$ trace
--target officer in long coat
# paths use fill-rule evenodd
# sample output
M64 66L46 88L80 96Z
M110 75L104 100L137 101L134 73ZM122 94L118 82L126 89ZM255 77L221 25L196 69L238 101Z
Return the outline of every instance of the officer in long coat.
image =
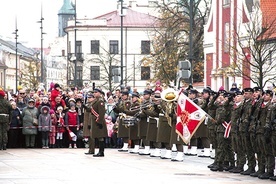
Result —
M8 138L7 131L8 133L10 119L11 115L12 107L10 103L5 99L4 100L5 93L1 88L0 91L0 149L6 150L7 146Z
M91 131L92 115L91 111L92 103L95 99L95 98L92 92L88 92L87 95L87 102L84 106L85 109L84 116L83 134L85 138L88 138L89 149L87 153L84 154L94 154L95 144L95 142L90 135L91 135Z
M91 111L92 115L91 131L91 135L90 135L92 139L96 139L97 138L99 142L99 151L98 153L93 155L95 157L104 157L104 146L105 148L104 142L104 138L108 136L107 131L107 129L105 119L105 114L106 110L105 109L105 105L104 101L102 97L102 91L103 90L95 88L97 89L94 89L94 95L95 99L92 103Z

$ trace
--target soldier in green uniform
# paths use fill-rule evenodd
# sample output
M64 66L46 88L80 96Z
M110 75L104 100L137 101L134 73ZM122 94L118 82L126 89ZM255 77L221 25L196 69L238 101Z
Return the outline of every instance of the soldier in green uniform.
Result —
M92 92L88 92L87 95L87 102L84 106L85 110L84 114L84 118L83 133L84 137L88 137L89 149L87 153L84 153L89 155L89 154L93 155L94 153L95 146L95 142L90 135L91 130L92 116L91 110L92 104L95 98Z
M125 117L125 113L124 112L130 108L131 104L131 103L129 100L129 93L130 92L122 90L124 91L121 91L121 96L118 102L115 106L113 110L115 113L119 114L119 116L117 120L118 124L118 138L122 138L123 140L123 147L117 151L123 152L127 152L128 150L129 131L128 127L124 126L123 124L123 120Z
M11 104L5 98L4 100L5 93L1 88L0 91L0 150L6 150L7 148L8 138L8 134L7 134L9 127L10 120L12 108Z
M273 104L273 108L271 118L272 118L271 121L270 125L271 137L271 142L273 154L274 158L276 155L276 106L275 101ZM276 176L272 176L268 179L275 181L276 181Z
M262 94L263 96L263 92L262 88L258 87L254 87L253 90L254 90L252 103L252 107L250 120L249 129L248 127L249 139L250 143L253 150L254 155L256 154L258 159L260 156L258 155L260 155L259 151L256 147L256 129L257 119L259 119L260 107L263 101ZM249 175L257 178L259 170L258 172L254 172ZM258 168L261 168L260 162L258 162Z
M244 96L244 102L242 112L241 121L239 126L239 130L241 137L241 144L242 144L241 148L244 148L244 151L248 162L248 169L245 171L241 171L240 173L244 175L250 175L250 174L255 172L255 168L256 164L255 154L253 150L253 148L250 142L249 132L250 120L252 112L252 104L254 89L250 88L246 88L243 90ZM239 170L236 170L236 172L239 172Z
M244 104L244 102L243 93L239 91L235 93L234 104L231 110L231 138L232 150L236 153L237 157L237 162L236 167L234 167L235 165L234 163L230 163L231 170L230 168L229 171L230 172L237 173L242 172L239 170L243 170L243 167L245 163L245 156L244 151L242 148L241 140L241 136L239 132L239 126L241 119L240 119L242 111Z
M93 155L95 157L104 157L104 146L105 148L104 142L104 138L108 136L107 131L107 129L105 119L105 114L106 110L105 109L105 105L104 101L102 97L102 91L103 90L95 88L97 89L94 89L94 95L95 99L92 103L91 111L92 115L91 130L91 135L90 135L92 139L96 139L97 138L99 142L99 151L98 153Z
M266 132L267 131L266 127L270 127L269 126L271 119L272 111L273 107L271 101L273 96L273 92L270 90L265 90L263 98L263 102L259 108L260 108L259 117L257 121L258 121L256 127L256 145L259 152L258 162L260 162L259 166L260 166L258 171L256 175L261 179L270 179L268 178L274 176L275 163L275 159L272 152L271 137L267 137Z
M223 94L227 92L225 90L221 90L220 89L218 98L217 98L215 103L217 106L216 114L215 119L217 127L216 132L217 148L216 153L217 161L217 165L214 166L209 169L212 171L223 171L223 163L225 160L227 156L229 149L228 151L229 144L229 140L224 138L225 128L223 125L224 122L229 122L230 120L230 114L229 105L229 101L227 101Z

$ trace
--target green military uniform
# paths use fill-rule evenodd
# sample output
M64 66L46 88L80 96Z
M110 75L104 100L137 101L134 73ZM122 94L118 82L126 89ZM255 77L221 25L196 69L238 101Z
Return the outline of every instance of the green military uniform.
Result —
M166 108L166 105L169 103L165 101L162 101L161 103L162 111L160 111L159 116L159 122L158 126L157 135L156 141L159 142L166 143L164 144L169 146L166 146L166 149L170 149L169 143L170 141L170 137L171 127L168 122L168 120L164 113Z
M241 173L241 174L246 175L248 175L255 172L255 168L256 164L255 154L252 146L250 141L249 132L250 120L252 112L252 99L247 99L244 103L242 112L241 121L239 128L239 131L241 136L241 140L242 146L240 147L245 149L243 150L246 155L246 156L248 163L248 168L246 171L242 172Z
M232 148L235 153L236 153L237 157L237 165L234 169L235 164L231 162L231 167L233 167L229 170L230 172L239 173L243 171L243 167L246 161L244 152L241 141L241 136L239 132L239 126L241 119L240 119L244 103L242 101L239 105L235 104L234 105L231 111L231 138Z
M276 155L276 107L274 103L273 105L273 109L271 117L272 118L271 120L270 127L272 132L271 133L271 142L273 154L274 158ZM269 178L272 179L270 180L276 181L276 176L273 176Z
M270 101L265 102L265 99L259 108L259 119L257 120L256 131L256 146L259 154L258 155L259 169L254 176L257 176L262 179L267 179L272 176L274 175L275 161L275 159L272 153L272 149L271 140L267 139L265 135L265 126L269 124L270 124L272 112L273 107ZM267 90L265 94L265 95L273 92L269 90ZM267 170L265 171L265 166Z
M0 90L0 149L6 150L6 146L8 141L8 136L7 134L9 127L10 120L12 108L11 104L5 99L4 98L5 94L3 90Z

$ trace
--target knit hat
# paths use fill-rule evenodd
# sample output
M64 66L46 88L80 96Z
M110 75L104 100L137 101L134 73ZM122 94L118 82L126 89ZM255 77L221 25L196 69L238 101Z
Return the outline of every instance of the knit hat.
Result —
M5 95L5 90L4 92L1 88L0 91L0 96L4 97Z
M54 114L55 113L53 109L50 109L49 113L52 114Z

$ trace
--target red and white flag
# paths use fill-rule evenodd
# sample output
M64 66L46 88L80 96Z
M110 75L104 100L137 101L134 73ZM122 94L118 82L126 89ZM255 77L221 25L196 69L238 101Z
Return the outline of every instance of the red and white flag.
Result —
M176 132L182 139L186 144L188 144L191 138L196 131L197 129L204 120L206 117L206 112L203 110L185 95L181 92L179 95L177 109L177 117Z

